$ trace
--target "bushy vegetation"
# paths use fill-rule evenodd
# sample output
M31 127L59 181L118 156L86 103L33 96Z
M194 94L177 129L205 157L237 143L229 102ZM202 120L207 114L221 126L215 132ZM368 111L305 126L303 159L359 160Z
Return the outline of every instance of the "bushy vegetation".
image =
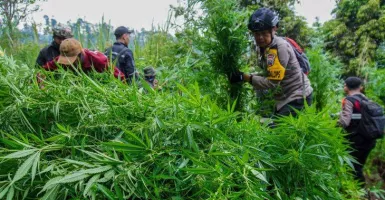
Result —
M186 0L186 7L174 7L176 17L183 16L185 25L173 35L167 32L172 24L154 30L137 32L130 45L134 52L138 72L147 66L155 66L161 90L154 90L141 80L130 86L114 78L111 71L107 73L75 74L61 69L56 72L48 72L35 67L35 59L40 47L38 38L12 46L5 40L0 43L5 50L0 50L0 199L361 199L365 192L352 176L352 163L354 159L349 156L350 149L344 138L345 134L329 114L339 112L343 82L341 77L351 69L341 55L337 55L327 42L333 37L322 32L334 23L343 23L339 13L336 20L314 30L306 26L302 17L295 16L291 7L295 1L261 1L250 6L246 1L228 0ZM230 85L227 79L230 72L240 70L253 73L257 57L253 51L254 46L247 32L246 25L249 12L257 7L270 4L282 14L282 28L279 34L295 38L305 48L313 69L309 76L314 91L313 95L315 104L299 114L297 118L289 117L276 119L277 127L271 128L260 122L268 102L272 101L268 94L255 98L256 94L248 84ZM77 38L87 47L102 51L113 42L112 27L102 19L101 23L93 25L83 20L70 24ZM383 140L379 140L376 148L372 153L365 170L370 190L380 198L384 196L383 187L383 168L385 158ZM375 61L380 55L367 59L368 63L359 71L366 81L366 94L373 99L384 102L383 87L384 72ZM43 82L44 88L39 87L35 76L39 73L46 77ZM345 1L340 1L336 12L348 5L353 6ZM47 19L48 27L57 25L56 21ZM200 16L193 10L198 6L203 12Z
M354 185L348 185L352 177L348 174L350 161L340 130L325 112L316 113L314 109L310 109L297 119L289 118L282 119L280 127L272 130L261 125L256 116L234 112L234 104L228 103L228 109L220 109L215 100L201 93L198 85L185 86L173 82L177 89L172 91L155 92L148 88L148 93L126 85L113 78L111 74L76 75L60 70L61 77L54 80L54 74L47 71L44 90L39 88L34 78L37 72L24 65L18 66L9 57L2 57L0 62L2 71L1 85L8 90L9 100L2 102L4 108L0 114L1 140L1 197L15 198L28 197L40 197L44 199L86 198L102 199L153 198L210 198L283 199L294 198L343 199L356 195ZM243 121L236 121L240 115Z

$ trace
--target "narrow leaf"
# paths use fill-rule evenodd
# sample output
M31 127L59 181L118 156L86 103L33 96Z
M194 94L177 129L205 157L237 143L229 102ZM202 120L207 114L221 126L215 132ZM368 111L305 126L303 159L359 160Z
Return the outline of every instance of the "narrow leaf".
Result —
M20 166L16 172L11 184L12 184L24 177L28 172L32 166L34 161L39 153L35 153L35 154L31 156Z
M14 194L15 190L14 192L14 188L15 187L11 186L8 193L7 198L7 200L13 200Z
M93 167L94 167L94 165L84 162L73 160L69 159L65 159L66 162L73 164L82 166L86 167L90 167L88 168Z
M119 200L124 200L124 196L121 188L118 183L119 182L114 181L114 186L115 192Z
M147 148L147 145L138 137L133 133L129 131L125 130L125 132L124 130L125 134L131 136L133 138L139 143L143 145L143 147Z
M84 179L88 177L90 175L88 174L82 173L76 172L65 176L57 182L60 183L67 183L76 182Z
M40 158L40 152L38 152L37 155L34 160L31 173L31 180L32 178L31 182L33 182L36 174L38 165Z
M68 130L63 126L57 123L56 124L59 129L60 130L66 133L67 133L70 131Z
M143 147L127 143L113 142L105 142L107 143L103 143L103 145L107 146L107 147L115 149L116 151L120 151L137 152L141 152L145 150Z
M1 189L3 190L1 191L0 192L0 199L4 199L3 198L7 193L10 188L10 185L6 186L4 186L0 188Z
M206 174L214 172L213 170L204 168L182 168L181 170L193 173L194 174Z
M51 200L56 199L57 193L58 193L58 189L59 187L57 186L52 188L40 199L43 200Z
M79 171L79 173L92 174L96 174L104 172L109 170L113 167L111 166L102 166L100 167L91 169L83 170Z
M57 184L59 183L57 182L63 178L62 176L58 176L58 177L53 178L48 181L44 186L41 192L50 189Z
M24 150L13 153L10 154L4 157L4 159L9 159L22 158L32 154L38 150L36 149L27 149L29 150Z
M111 200L115 200L114 195L109 189L104 186L100 184L97 184L97 188L109 199Z
M89 191L96 181L100 178L100 174L96 174L98 175L95 175L89 179L89 181L87 183L83 193L83 196L86 197Z

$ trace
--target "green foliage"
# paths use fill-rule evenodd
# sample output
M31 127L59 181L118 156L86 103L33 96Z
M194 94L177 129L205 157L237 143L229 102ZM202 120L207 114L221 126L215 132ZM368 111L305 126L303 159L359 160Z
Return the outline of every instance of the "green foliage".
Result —
M385 180L384 174L385 164L384 159L385 161L385 139L380 139L382 140L377 140L377 142L376 146L371 152L368 158L368 161L365 166L364 171L366 175L368 182L368 187L371 191L377 198L381 199L385 197L385 191L383 188Z
M135 37L135 57L138 58L136 62L140 67L151 66L169 66L175 63L176 58L180 58L181 55L176 52L177 50L175 45L180 44L174 41L177 39L169 34L164 32L159 32L154 30L149 32L142 32L139 36ZM146 41L144 45L140 46L142 41Z
M369 77L367 82L365 86L365 90L368 96L377 102L382 103L384 106L385 104L385 69L374 69L369 73Z
M321 48L317 48L306 51L306 55L307 55L311 64L311 71L309 75L313 89L313 98L318 110L326 109L324 108L335 106L337 101L339 100L339 95L337 95L343 91L343 85L340 80L340 74L342 67L340 63L335 60L324 54ZM337 103L338 107L338 110L332 109L336 112L339 112L340 107Z
M385 2L378 0L359 0L355 1L345 0L340 0L333 12L336 16L336 18L324 24L324 29L326 49L334 54L333 55L338 56L345 65L344 74L351 75L362 75L365 69L363 68L372 67L372 62L374 62L376 51L381 43L385 41L385 21L384 8Z
M281 119L279 128L272 130L260 124L257 116L234 112L234 104L229 103L226 109L219 108L217 101L202 93L197 84L187 86L174 82L175 89L158 92L149 89L146 94L134 87L128 87L108 73L102 74L78 75L62 70L54 73L31 69L24 65L17 65L10 57L1 57L0 62L0 83L7 91L7 96L12 99L12 105L0 100L0 197L14 198L71 199L174 199L298 199L356 199L358 189L352 184L348 166L351 162L346 150L342 134L326 112L316 113L314 107L299 115L298 119L288 117ZM37 71L45 75L44 89L40 89L35 79ZM54 78L57 73L61 74L60 78Z
M103 15L101 22L96 24L93 24L83 19L79 18L75 23L67 22L67 24L71 29L74 34L74 37L82 43L83 47L102 51L103 53L106 48L111 46L115 40L115 36L113 34L113 28L110 23L106 22ZM51 32L48 33L51 35Z
M202 24L206 29L202 30L203 34L203 51L210 61L210 66L219 74L224 75L229 79L232 72L240 71L243 63L242 56L247 48L247 34L246 21L248 14L239 8L238 2L235 0L208 0L202 2L202 7L206 15ZM232 85L230 84L225 87L230 89L229 93L232 99L242 102L240 95L242 91L242 85L238 84ZM238 111L240 109L241 103L239 103L237 109ZM223 12L225 10L228 12Z

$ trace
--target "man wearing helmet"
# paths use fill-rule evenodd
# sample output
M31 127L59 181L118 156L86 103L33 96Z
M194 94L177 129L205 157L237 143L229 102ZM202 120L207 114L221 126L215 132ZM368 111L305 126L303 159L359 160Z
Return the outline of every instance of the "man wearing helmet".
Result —
M308 77L304 74L298 61L292 46L284 38L276 36L276 32L278 27L279 19L278 15L270 9L266 8L260 8L253 13L249 19L248 28L251 32L255 40L257 45L260 49L261 57L261 62L260 64L265 73L264 76L242 73L244 72L235 72L231 74L230 80L232 83L241 82L249 82L255 89L260 90L273 89L276 103L275 110L276 115L288 116L290 114L294 116L296 115L295 110L300 110L304 108L304 99L309 106L312 102L312 88Z
M41 50L36 61L36 65L40 66L44 66L47 62L51 61L55 58L60 55L60 50L59 52L60 44L61 44L63 40L74 37L73 36L70 28L64 27L53 28L53 39L52 43Z

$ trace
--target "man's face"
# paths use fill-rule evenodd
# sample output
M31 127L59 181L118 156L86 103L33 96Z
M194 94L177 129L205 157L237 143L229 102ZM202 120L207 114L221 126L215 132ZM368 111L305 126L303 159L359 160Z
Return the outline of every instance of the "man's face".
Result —
M274 30L263 30L265 31L260 31L252 32L253 35L256 42L259 47L264 48L265 48L271 44L272 40L272 34L274 34Z
M151 82L153 82L155 80L155 76L145 76L145 80Z
M125 45L128 45L130 40L130 35L131 34L127 33L123 35L122 38L124 42Z
M66 39L67 38L55 36L54 37L55 44L56 42L59 46L62 42L62 41Z

